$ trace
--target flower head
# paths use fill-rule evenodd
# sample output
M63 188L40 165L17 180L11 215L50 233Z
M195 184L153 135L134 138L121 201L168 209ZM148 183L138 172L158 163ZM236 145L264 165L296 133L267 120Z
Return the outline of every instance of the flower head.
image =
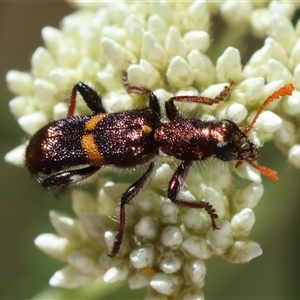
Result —
M121 70L127 70L129 82L154 90L161 104L173 95L202 95L214 98L231 78L237 83L226 102L210 107L200 105L179 103L178 108L188 113L205 114L207 119L218 119L229 118L240 126L247 126L264 99L283 85L291 82L300 90L299 37L299 24L294 28L290 20L298 4L273 1L267 6L254 2L129 2L113 3L72 1L78 11L64 18L59 29L46 27L41 31L46 46L38 48L33 55L31 73L11 71L7 74L8 87L17 96L10 101L10 108L25 132L31 136L50 120L65 118L67 114L67 97L74 84L79 81L89 82L102 96L105 107L110 113L145 106L144 98L126 93L121 82ZM203 210L188 210L177 207L166 197L166 187L178 164L178 160L167 158L160 161L147 187L126 208L127 223L120 253L114 259L105 255L113 247L119 223L111 221L119 198L130 185L114 182L103 176L97 180L98 195L91 195L79 189L72 190L72 203L76 218L54 211L50 211L50 219L58 234L42 234L35 239L36 245L48 254L67 263L66 267L54 274L50 281L50 285L70 288L87 285L102 275L106 283L127 280L131 289L149 287L148 299L162 296L181 298L203 298L202 290L206 271L204 260L213 255L220 255L233 264L248 262L262 253L260 246L247 238L255 222L254 209L264 192L260 173L246 162L236 169L234 162L225 165L214 160L191 169L179 197L186 200L204 200L213 205L219 216L217 226L221 229L213 231L209 215ZM293 95L271 105L273 112L266 110L259 117L250 136L255 145L273 137L280 149L287 154L291 163L300 167L299 124L299 92L295 91ZM253 54L243 68L241 52L230 44L243 37L250 28L257 37L266 37L264 45ZM22 145L7 154L6 160L19 165L24 164L24 151L26 146ZM219 28L222 33L215 41L211 37L211 25L221 20L227 23L229 29ZM75 114L88 114L89 110L78 95ZM233 173L251 182L237 189ZM226 45L215 64L211 59ZM249 54L245 49L242 55Z

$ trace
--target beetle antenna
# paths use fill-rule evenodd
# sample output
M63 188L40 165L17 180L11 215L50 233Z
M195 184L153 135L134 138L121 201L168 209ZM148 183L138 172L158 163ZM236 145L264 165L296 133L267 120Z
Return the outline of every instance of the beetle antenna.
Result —
M288 95L291 95L294 89L295 89L293 85L291 84L287 84L271 94L264 102L259 109L251 122L245 129L243 132L247 135L248 133L252 128L255 123L256 123L257 119L262 112L266 107L267 105L275 100Z
M250 124L246 127L243 133L247 135L252 128L253 126L256 122L259 116L269 103L273 102L275 100L288 95L291 95L294 89L295 89L293 85L291 84L287 84L271 94L263 103L255 115L253 119ZM276 180L278 179L276 171L259 165L250 160L246 160L253 168L257 169L260 173L269 178L272 180ZM243 160L239 160L236 164L236 168L241 165L242 161Z

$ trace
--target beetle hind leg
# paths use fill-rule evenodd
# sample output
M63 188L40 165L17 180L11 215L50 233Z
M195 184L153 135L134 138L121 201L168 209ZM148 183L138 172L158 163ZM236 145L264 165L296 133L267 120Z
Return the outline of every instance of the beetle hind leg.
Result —
M61 188L70 185L74 185L86 179L98 171L101 167L102 166L90 166L88 167L76 170L66 170L58 172L43 179L39 179L40 182L42 186L48 188L57 187Z
M108 256L113 257L119 252L123 238L126 222L125 206L139 193L147 181L154 169L155 163L153 162L149 165L148 169L140 179L139 179L127 189L124 193L121 198L120 204L119 229L118 233L117 235L112 249L110 253L107 253Z

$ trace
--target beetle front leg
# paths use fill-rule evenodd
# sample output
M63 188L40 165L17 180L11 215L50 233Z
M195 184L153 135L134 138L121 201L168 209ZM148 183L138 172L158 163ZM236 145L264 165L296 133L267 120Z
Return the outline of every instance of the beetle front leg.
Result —
M231 88L235 83L234 81L230 81L228 85L226 85L220 93L214 98L210 98L202 96L175 96L166 101L165 105L166 113L170 121L176 120L176 119L181 117L179 112L176 107L173 101L182 102L198 103L202 104L211 105L219 103L224 100L227 96Z
M155 163L153 162L152 162L149 167L145 174L126 190L122 197L121 196L119 223L119 230L114 243L112 250L108 255L108 256L113 257L118 253L121 245L124 233L125 226L126 224L126 220L125 205L127 205L141 190L145 184L152 172L154 168Z
M73 116L74 114L75 107L76 101L76 95L78 91L83 98L89 108L95 113L106 113L105 109L103 107L101 97L97 94L95 90L94 90L90 87L82 82L77 82L79 83L75 84L72 90L69 102L68 113L67 117Z
M169 183L168 190L168 198L174 203L181 206L189 208L201 208L206 210L209 215L210 215L212 224L213 230L218 229L215 222L215 218L218 218L218 216L215 212L215 210L212 205L208 202L204 201L189 201L178 199L177 200L177 196L181 189L188 171L192 165L193 161L188 160L181 163L173 175Z

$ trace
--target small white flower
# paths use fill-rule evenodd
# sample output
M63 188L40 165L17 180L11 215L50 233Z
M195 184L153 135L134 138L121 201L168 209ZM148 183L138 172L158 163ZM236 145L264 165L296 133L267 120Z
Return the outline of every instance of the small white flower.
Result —
M155 263L156 263L154 259L155 257L155 250L153 245L149 244L149 245L143 248L136 249L135 251L131 252L130 257L131 264L137 269L142 269L148 267L153 267Z
M240 211L245 208L255 208L263 194L264 190L263 185L260 183L251 183L246 186L237 190L232 201L232 203L234 206L236 211Z
M182 267L182 260L179 254L177 254L173 252L165 252L162 257L160 261L160 268L164 273L168 274L172 274L178 272Z
M181 245L181 249L190 255L197 258L205 259L209 258L212 254L212 250L210 246L205 238L191 235L189 237L185 239Z
M116 261L112 262L112 266L107 270L103 276L104 281L108 283L112 283L125 280L128 276L130 271L128 263L127 263L123 260L114 260Z
M227 82L229 78L238 82L242 80L243 79L242 72L241 59L240 54L238 50L232 47L228 47L220 57L218 58L216 66L216 70L217 80L223 82L223 81Z
M300 145L298 144L297 144L290 148L290 149L288 153L288 158L290 163L296 167L300 168Z
M21 116L18 120L18 122L22 129L27 133L32 135L39 129L43 126L47 124L47 116L42 112L36 112L28 114Z
M240 240L242 241L236 241L230 248L227 252L224 257L230 262L233 263L243 263L248 262L254 258L262 254L262 250L258 244L254 242L246 240L244 241Z
M139 222L136 224L135 228L135 232L136 236L145 241L150 241L156 238L158 234L158 226L156 221L152 218L148 216L144 216L146 217L141 218Z
M249 18L251 15L252 7L252 3L250 2L235 2L225 1L221 4L220 9L220 11L222 14L225 20L232 26L240 26L244 23L248 23Z
M6 161L11 164L18 166L24 166L24 162L26 146L25 145L21 145L8 152L5 156L5 161Z
M66 267L56 272L55 273L49 281L50 285L59 287L63 286L67 288L75 288L78 286L83 286L91 284L94 279L93 277L88 274L84 274L75 268L71 266L66 266Z
M236 238L247 237L249 234L255 222L255 218L254 213L251 208L245 208L234 215L231 221L231 223L233 234Z
M161 243L166 247L172 249L170 250L175 249L179 246L180 246L183 240L183 236L181 231L179 227L172 226L168 226L164 228L161 234Z
M153 289L160 293L164 295L170 296L178 294L179 291L182 284L182 281L179 275L170 275L163 273L157 273L152 276L152 278L150 284Z
M34 241L36 246L38 247L46 253L51 256L61 260L66 260L68 256L72 253L72 248L69 242L66 238L57 236L58 235L47 233L38 236Z
M145 98L126 93L121 82L121 70L127 70L129 83L154 90L163 111L165 101L175 95L199 95L215 98L230 80L234 80L235 84L226 100L219 104L210 106L178 103L177 109L199 115L205 115L206 120L231 119L240 127L247 127L264 100L285 84L293 83L296 89L300 90L300 66L299 51L300 22L294 28L290 20L298 7L296 2L273 1L261 4L254 2L217 2L203 1L181 2L137 2L69 1L79 10L62 20L60 29L46 27L41 31L45 46L38 48L33 55L31 72L9 71L6 78L10 91L17 96L8 103L11 111L26 134L32 135L49 121L65 118L68 110L67 99L74 84L79 81L87 82L101 94L105 109L109 112L124 111L147 105ZM35 245L49 255L64 262L68 265L55 273L50 280L50 286L73 288L88 285L101 276L108 283L127 281L131 289L148 288L146 299L204 299L202 289L205 280L206 268L204 261L213 255L219 255L232 263L245 263L263 253L258 244L247 239L255 222L254 209L263 195L262 177L258 170L246 162L236 168L235 163L202 163L190 170L179 197L188 201L207 201L216 209L218 230L212 230L210 217L205 210L183 209L173 204L165 195L168 182L178 165L178 160L163 158L157 162L157 167L148 185L126 208L126 226L121 248L117 256L113 258L106 255L113 247L118 230L118 223L112 220L118 201L129 185L117 183L102 176L96 182L99 194L93 195L78 189L72 189L72 205L76 218L54 211L50 211L50 220L58 234L41 234L35 240ZM280 150L286 154L291 164L300 168L299 91L281 101L274 101L258 118L248 137L259 147L263 140L274 139ZM251 29L256 36L265 38L264 45L253 53L248 49L238 50L234 43ZM16 165L24 165L25 144L7 153L5 160ZM218 18L222 18L230 26L221 31L223 35L211 37L211 29ZM75 114L90 114L89 109L78 94ZM232 171L241 178L252 181L237 187ZM246 55L251 58L243 67L243 60Z

